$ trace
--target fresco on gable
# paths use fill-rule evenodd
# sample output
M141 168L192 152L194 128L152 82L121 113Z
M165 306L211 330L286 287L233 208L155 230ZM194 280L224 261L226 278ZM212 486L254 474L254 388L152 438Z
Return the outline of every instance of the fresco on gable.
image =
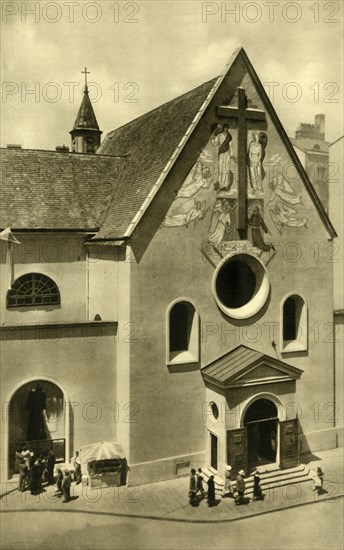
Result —
M234 152L236 148L236 131L229 132L229 124L219 124L215 123L210 129L211 134L207 144L187 176L162 224L163 227L191 227L195 227L199 221L204 219L207 212L218 214L220 207L219 198L236 197L237 193L236 174L236 160Z
M268 203L270 217L278 231L280 235L285 227L307 227L308 218L298 216L299 214L298 205L302 205L302 198L300 194L295 192L292 186L281 173L277 173L271 180L269 186L271 192L267 205Z
M293 188L299 189L299 183L284 175L283 162L287 167L290 162L279 139L276 140L274 132L268 132L265 111L248 99L250 106L246 108L250 120L244 121L240 118L240 124L246 124L247 145L238 144L238 130L234 126L240 109L226 111L227 105L221 107L219 118L223 118L226 122L215 122L209 129L209 138L207 143L183 183L162 223L162 227L173 228L198 229L203 237L216 251L222 246L231 249L230 241L238 241L244 233L258 255L273 250L272 233L282 233L287 227L307 228L308 219L302 214L304 209L301 194ZM239 161L245 164L246 177L244 193L238 196L238 187ZM246 195L247 209L246 234L243 230L243 220L239 220L239 201ZM233 106L237 104L240 89L232 100ZM257 115L260 120L255 124Z

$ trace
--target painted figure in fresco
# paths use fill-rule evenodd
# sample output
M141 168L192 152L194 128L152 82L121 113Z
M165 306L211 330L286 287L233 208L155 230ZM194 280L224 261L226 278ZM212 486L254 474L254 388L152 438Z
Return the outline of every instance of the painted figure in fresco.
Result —
M206 201L198 201L190 199L191 200L186 201L172 210L165 218L163 224L166 227L175 227L184 226L188 227L191 222L199 220L203 218L206 212Z
M197 222L198 219L202 219L204 217L206 209L206 201L194 201L194 205L188 212L185 217L186 228L193 221Z
M279 198L286 203L290 205L302 204L301 195L295 192L291 186L285 179L281 173L279 173L273 177L269 185L272 192L268 202L268 204L274 201L275 197Z
M253 194L257 191L263 192L262 183L265 176L265 172L262 164L265 156L265 149L267 142L267 136L264 132L252 131L250 133L250 142L248 148L247 163L249 167L249 176Z
M186 180L178 193L176 198L189 198L193 196L201 189L209 189L212 181L212 175L209 166L203 166L203 163L201 161L197 161L194 166L190 174L191 177L188 176Z
M292 227L307 227L308 218L299 219L294 216L299 213L296 209L289 206L285 204L278 200L275 202L274 206L269 209L270 216L272 220L281 235L283 228L287 226Z
M234 158L231 142L232 140L232 136L229 132L229 125L224 123L223 127L220 123L215 130L211 139L211 143L216 147L218 147L218 185L219 189L229 191L233 182L231 180L231 162Z
M219 214L215 228L209 236L209 242L213 244L213 246L217 248L223 240L229 240L230 228L231 221L230 214L230 207L229 203L227 199L223 199L217 201L214 208L213 214L213 218Z
M263 236L261 232L261 228L266 234L269 231L260 213L258 205L253 208L253 213L249 220L249 224L252 228L252 244L256 247L262 251L268 251L274 248L272 244L265 244Z
M46 427L46 395L41 386L39 385L31 389L28 395L25 408L28 412L27 440L32 441L45 439L47 438Z
M270 216L280 234L284 227L307 227L308 218L297 218L298 211L295 206L302 203L301 195L295 192L291 186L285 179L282 174L278 173L272 180L269 185L271 191L271 195L268 202Z

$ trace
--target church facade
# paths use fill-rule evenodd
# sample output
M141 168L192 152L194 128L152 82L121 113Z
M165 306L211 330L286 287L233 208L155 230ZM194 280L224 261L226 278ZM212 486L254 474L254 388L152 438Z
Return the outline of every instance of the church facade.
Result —
M2 479L12 475L15 446L24 443L42 449L50 445L65 461L83 444L114 439L124 447L134 483L144 483L185 475L191 467L208 467L222 475L226 464L248 471L259 464L277 463L281 469L298 465L302 454L341 445L342 412L335 381L331 246L336 233L243 48L235 53L219 77L109 133L100 145L100 131L86 90L72 134L72 151L27 151L15 148L3 150L5 207L0 228L10 227L12 232L2 243L2 365L3 440ZM28 432L36 414L44 416L41 430Z

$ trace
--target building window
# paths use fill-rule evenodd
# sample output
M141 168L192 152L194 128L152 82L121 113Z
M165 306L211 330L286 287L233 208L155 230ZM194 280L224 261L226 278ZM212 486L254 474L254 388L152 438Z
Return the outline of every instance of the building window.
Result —
M198 315L194 306L189 301L178 301L170 308L168 316L168 357L167 359L169 363L181 363L198 361L199 338Z
M30 273L22 276L15 280L7 294L7 307L27 307L53 305L60 305L60 293L58 288L54 281L45 275L36 273Z
M209 404L211 412L214 419L217 420L219 417L219 410L217 404L213 401Z
M228 316L235 319L247 319L258 313L264 306L268 298L270 290L270 285L265 267L259 259L248 253L235 253L224 259L215 270L213 281L213 294L218 307Z
M283 303L282 310L282 336L283 346L282 351L286 352L301 351L307 350L308 334L307 307L303 298L300 295L294 294L286 298Z

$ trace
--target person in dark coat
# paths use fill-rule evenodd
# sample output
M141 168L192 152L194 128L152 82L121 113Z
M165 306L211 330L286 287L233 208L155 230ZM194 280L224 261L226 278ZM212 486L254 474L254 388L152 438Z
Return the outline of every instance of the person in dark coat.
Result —
M259 472L256 468L253 472L254 479L253 494L253 499L254 501L263 499L263 496L261 487L260 482Z
M204 493L203 480L202 469L198 467L197 476L196 486L196 490L197 494L199 492L201 493L201 497L204 498Z
M207 497L208 505L209 507L213 506L213 505L215 501L215 486L214 477L212 474L207 481L208 489Z
M42 476L44 468L44 466L43 466L40 458L38 458L34 463L31 470L31 485L30 483L31 494L36 495L41 493L42 491Z
M195 469L191 469L189 481L189 491L188 496L189 494L189 503L193 505L196 499L197 483L196 475L196 471Z
M56 461L56 458L52 450L49 450L46 462L46 466L47 476L48 485L53 485L54 483L54 469Z
M71 475L68 469L64 469L62 473L63 474L61 486L62 487L63 499L62 501L65 503L70 501L70 492L71 484L72 480Z
M240 470L236 478L236 492L235 503L236 505L240 505L244 503L245 483L244 479L245 473L243 470Z
M63 476L62 471L60 467L57 468L56 485L56 489L55 491L56 495L60 497L62 494L62 484Z

